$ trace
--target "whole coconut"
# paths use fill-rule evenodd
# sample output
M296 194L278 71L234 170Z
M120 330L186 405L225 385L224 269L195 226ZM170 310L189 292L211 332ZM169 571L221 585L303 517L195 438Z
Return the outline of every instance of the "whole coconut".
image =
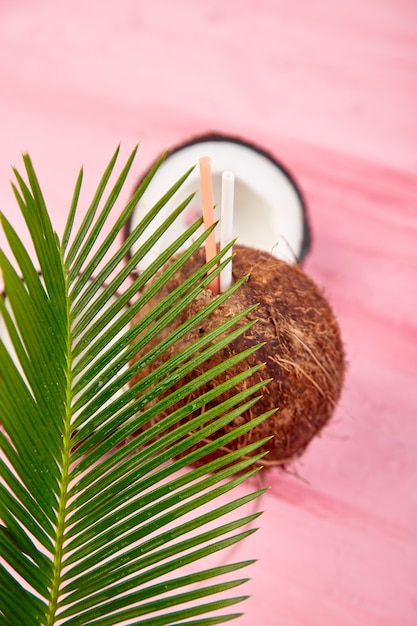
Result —
M266 365L249 379L220 397L217 403L259 381L271 378L271 382L264 387L262 398L217 435L221 435L247 420L271 409L276 409L275 413L260 425L229 444L228 449L222 449L201 460L206 462L225 453L269 435L274 437L260 448L268 453L261 465L286 464L301 454L308 444L329 420L339 398L343 382L345 366L344 351L338 324L329 304L315 283L296 265L286 263L265 252L241 246L234 246L233 275L234 280L248 275L248 280L196 328L166 351L155 361L142 371L132 382L136 382L162 363L210 330L247 307L257 303L257 308L241 321L240 326L250 320L256 320L256 324L221 351L177 383L170 392L231 356L261 342L266 343L247 359L230 369L198 391L198 395L246 368L261 363ZM148 349L160 341L216 297L210 290L206 289L149 345ZM157 295L159 301L205 263L205 252L201 247ZM140 311L142 316L156 305L155 297ZM188 397L169 410L177 409L192 398Z

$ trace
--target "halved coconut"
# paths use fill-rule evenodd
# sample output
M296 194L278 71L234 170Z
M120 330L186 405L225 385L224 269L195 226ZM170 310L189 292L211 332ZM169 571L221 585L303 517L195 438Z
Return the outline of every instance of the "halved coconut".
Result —
M134 229L144 216L170 187L191 167L197 164L201 156L208 156L211 161L215 220L220 219L221 179L223 171L231 171L235 177L235 205L233 230L239 244L267 252L278 258L291 263L301 262L305 257L310 247L310 232L305 203L297 183L285 167L266 151L241 139L215 134L209 134L194 139L173 149L162 164L133 212L128 228L128 232ZM201 200L199 171L197 167L135 244L132 253L148 238L171 212L191 193L197 192L193 202L162 237L149 253L139 263L138 270L142 271L201 214Z

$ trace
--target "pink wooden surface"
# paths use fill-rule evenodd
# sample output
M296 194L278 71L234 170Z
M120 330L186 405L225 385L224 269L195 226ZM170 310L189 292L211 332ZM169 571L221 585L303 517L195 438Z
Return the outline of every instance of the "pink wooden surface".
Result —
M10 218L16 211L10 188L11 165L20 165L20 152L30 151L60 232L79 164L86 165L85 203L117 142L125 155L137 141L142 142L138 175L161 150L198 133L213 130L240 135L275 153L294 173L308 198L315 244L306 264L307 271L323 286L339 316L350 364L344 394L332 424L293 469L302 479L273 470L265 479L272 486L262 503L261 530L239 548L239 558L258 557L246 589L251 595L240 625L414 626L417 622L417 500L416 355L417 187L417 6L414 0L286 0L180 0L56 1L2 0L0 10L0 206Z

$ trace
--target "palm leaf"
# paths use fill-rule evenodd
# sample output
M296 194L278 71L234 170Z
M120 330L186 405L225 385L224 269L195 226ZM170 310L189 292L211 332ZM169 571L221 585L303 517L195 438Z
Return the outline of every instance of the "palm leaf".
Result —
M233 499L227 494L257 471L253 466L261 441L197 467L191 465L230 442L267 417L263 415L223 436L214 435L254 403L264 383L251 386L204 412L205 405L250 376L259 368L245 369L245 358L256 346L223 362L170 394L171 385L249 328L247 324L236 326L248 311L220 325L133 385L130 379L188 332L240 287L238 282L133 364L131 359L181 312L225 265L226 250L194 274L137 323L132 322L139 311L180 268L208 236L209 231L191 241L202 220L192 225L127 287L126 278L189 203L184 201L126 262L125 255L188 176L188 172L163 196L122 244L114 244L159 165L151 171L104 236L103 230L122 190L137 150L133 151L113 185L109 187L118 156L116 150L77 232L72 233L84 174L79 172L62 241L54 232L31 159L23 156L27 181L16 171L14 193L33 243L35 259L30 258L23 241L3 214L0 220L14 259L0 250L0 264L5 290L0 299L0 313L3 331L0 340L0 417L1 421L0 546L3 562L0 568L0 624L50 625L123 624L220 624L240 614L223 612L245 597L228 593L247 580L233 575L250 561L206 567L203 559L238 542L253 532L248 526L259 513L238 517L235 511L258 496L260 491ZM210 391L201 390L204 384L236 363L242 363L242 372ZM181 408L175 408L180 399L197 390L198 397ZM188 246L167 269L163 266L188 241ZM140 298L134 297L154 275L158 275ZM162 411L166 416L154 426L146 424Z

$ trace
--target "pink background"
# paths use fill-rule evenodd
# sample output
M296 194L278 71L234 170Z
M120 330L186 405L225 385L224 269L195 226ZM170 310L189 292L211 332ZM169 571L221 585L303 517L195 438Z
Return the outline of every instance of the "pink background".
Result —
M84 164L86 172L83 198L86 204L108 159L120 140L124 157L140 141L137 175L164 149L200 133L213 130L239 135L270 150L292 170L307 197L315 242L305 269L324 287L342 326L349 362L345 391L332 423L293 469L298 476L273 471L265 478L272 488L263 499L261 529L239 548L239 558L259 558L250 571L253 580L244 589L253 596L242 606L247 614L238 622L243 626L263 625L410 626L417 625L417 436L416 420L417 328L416 324L417 218L417 6L414 0L193 0L44 1L1 0L0 13L0 207L15 223L20 224L10 187L11 165L21 167L21 151L28 150L33 158L58 231L62 228L79 165Z

